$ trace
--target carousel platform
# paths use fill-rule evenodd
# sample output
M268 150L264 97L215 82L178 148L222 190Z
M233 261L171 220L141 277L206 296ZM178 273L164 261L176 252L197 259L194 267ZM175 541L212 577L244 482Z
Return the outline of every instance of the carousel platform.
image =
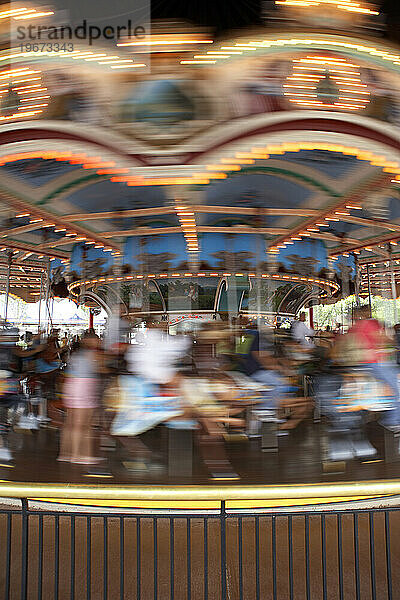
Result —
M393 600L400 585L400 576L397 568L400 552L400 489L399 466L379 458L372 461L350 461L341 472L323 472L319 453L322 437L319 425L305 426L282 443L276 455L261 452L257 441L228 442L229 457L242 479L228 484L209 480L204 467L194 452L192 477L172 477L160 469L139 474L128 470L119 449L109 452L101 473L94 476L86 467L56 463L58 444L56 432L50 430L17 436L9 441L14 461L0 464L0 535L4 550L0 555L0 591L7 598L71 598L153 600L159 598L174 600L245 599L297 599L312 600L316 598Z
M323 424L305 423L286 437L280 438L278 451L274 453L262 453L260 439L235 439L226 442L228 455L234 471L239 475L239 480L212 480L195 446L193 450L191 474L185 473L183 458L181 474L176 468L171 471L168 461L172 457L162 449L166 438L157 430L147 433L143 438L148 447L154 451L154 460L147 463L133 460L122 447L113 448L107 447L102 450L103 461L94 467L57 462L58 442L58 430L46 430L10 434L9 444L13 461L0 462L0 484L24 486L23 482L28 482L35 487L49 486L69 490L74 486L106 486L113 490L108 499L100 498L96 499L95 495L69 497L69 492L64 500L75 503L80 498L83 504L146 508L185 508L212 507L214 498L218 501L225 499L221 495L214 497L215 490L226 489L231 491L246 489L251 495L245 499L241 491L236 499L242 501L245 507L274 508L329 503L349 499L356 500L400 493L400 461L385 459L385 446L383 436L379 429L371 427L368 436L378 453L372 458L362 458L345 461L328 461L324 459L326 442ZM123 488L132 488L154 491L132 500L119 494ZM196 495L180 498L181 490L192 490L194 485L200 491L203 504L199 505ZM157 496L156 490L177 489L176 499L171 494L168 500ZM253 490L260 488L266 490L266 497L254 497ZM384 489L376 491L374 482L387 481ZM271 489L288 490L274 498ZM302 491L299 496L292 492L297 488Z

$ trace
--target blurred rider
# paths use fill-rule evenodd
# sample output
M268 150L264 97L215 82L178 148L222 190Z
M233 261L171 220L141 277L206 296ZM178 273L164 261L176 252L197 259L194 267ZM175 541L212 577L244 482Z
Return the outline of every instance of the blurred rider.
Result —
M370 318L369 306L363 306L355 309L355 322L348 334L354 341L355 354L359 365L369 369L372 375L379 381L383 382L391 389L395 405L394 409L386 412L381 422L387 426L400 426L400 390L398 380L398 369L396 364L388 360L388 352L393 346L381 324L375 319Z

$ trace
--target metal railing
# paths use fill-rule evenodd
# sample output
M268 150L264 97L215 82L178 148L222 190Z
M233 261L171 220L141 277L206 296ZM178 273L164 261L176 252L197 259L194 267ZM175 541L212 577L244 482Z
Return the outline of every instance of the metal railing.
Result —
M132 600L228 600L315 600L397 600L400 587L400 508L325 510L302 512L267 512L260 510L230 510L223 499L218 509L198 511L116 511L51 507L43 504L33 507L27 499L21 498L21 507L3 507L0 511L0 537L2 550L0 558L0 597L44 600L59 599L82 600Z

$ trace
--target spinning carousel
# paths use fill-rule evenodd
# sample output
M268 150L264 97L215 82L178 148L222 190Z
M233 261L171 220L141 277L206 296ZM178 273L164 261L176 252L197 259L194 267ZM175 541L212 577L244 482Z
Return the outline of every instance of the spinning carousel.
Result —
M123 38L115 44L97 43L42 51L7 43L5 30L0 30L0 251L0 290L32 302L53 296L71 298L78 304L105 309L109 313L121 302L133 323L140 323L149 313L173 327L182 321L233 320L242 315L277 326L292 320L301 308L311 309L354 295L356 304L379 295L393 301L393 318L396 323L400 254L400 142L400 56L396 47L372 30L382 28L376 10L368 3L284 0L276 2L269 26L229 41L214 41L207 31L176 24L174 32L165 23L154 24L151 35L140 39ZM34 9L20 7L1 14L5 20L35 19ZM45 16L51 24L52 10Z

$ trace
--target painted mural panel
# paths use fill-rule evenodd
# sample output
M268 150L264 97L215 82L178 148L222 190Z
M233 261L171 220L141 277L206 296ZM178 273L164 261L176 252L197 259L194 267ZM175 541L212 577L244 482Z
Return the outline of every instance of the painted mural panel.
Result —
M123 136L135 138L153 146L170 146L214 127L240 117L300 109L333 110L341 113L360 114L400 125L400 87L395 73L373 59L365 52L342 52L313 44L308 47L305 42L302 49L293 47L289 38L287 44L270 52L226 56L229 60L222 66L221 61L210 61L206 68L179 65L175 57L154 58L151 72L121 73L110 68L124 67L122 63L100 71L101 65L85 56L82 48L82 62L76 62L77 57L53 57L51 63L37 53L34 65L24 56L17 64L40 78L39 96L28 89L22 93L29 95L23 100L35 99L36 104L26 104L26 108L32 108L32 118L82 122L118 130ZM8 81L9 86L0 99L0 115L9 120L18 120L25 115L18 79ZM352 39L353 46L364 45L363 40ZM385 53L389 54L395 50L389 46ZM148 161L160 162L154 155Z

